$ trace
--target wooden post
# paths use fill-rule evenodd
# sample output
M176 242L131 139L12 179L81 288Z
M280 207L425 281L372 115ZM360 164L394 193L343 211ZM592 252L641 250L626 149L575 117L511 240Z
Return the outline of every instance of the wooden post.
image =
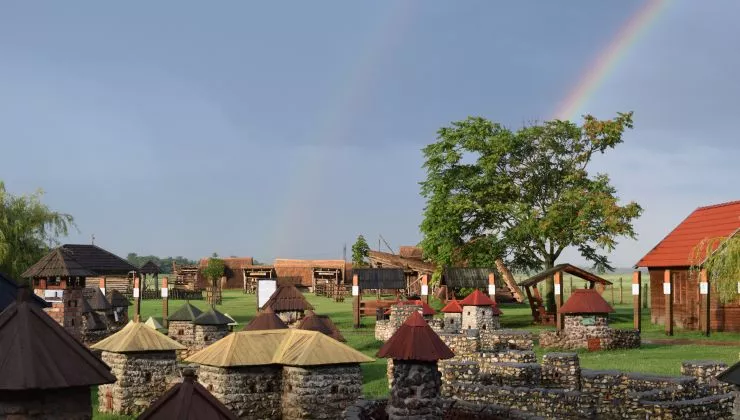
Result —
M495 278L495 274L491 272L488 276L488 293L490 298L495 302L496 300L496 291Z
M421 278L421 297L424 302L428 304L429 302L429 294L428 281L428 277L425 273Z
M642 288L641 281L641 272L637 270L633 272L632 284L633 306L633 328L636 330L641 331L641 304L642 306L641 297Z
M354 328L360 328L360 317L361 319L360 309L361 299L359 287L358 275L354 273L352 281L352 294L354 297L355 302L354 321Z
M610 288L611 290L611 302L613 306L615 304L614 291L614 284L612 283Z
M700 290L700 294L703 299L700 299L700 307L703 306L704 311L700 311L703 322L704 333L708 338L711 333L711 329L710 294L711 292L706 269L702 269L700 272L700 284L699 282Z
M168 277L163 277L161 285L162 309L162 324L164 328L168 328Z
M620 297L619 302L621 304L623 304L623 280L621 276L619 279L620 288L619 299Z
M100 280L99 286L104 296L106 293L106 279L105 277L101 277Z
M563 275L562 271L559 271L554 274L554 290L556 309L556 326L557 330L563 330L563 317L561 313L560 314L560 309L563 304L563 296L562 291Z
M643 285L642 296L642 301L643 309L648 309L649 307L649 286L650 285L647 284Z
M569 278L570 293L572 294L573 292L573 278L571 275Z
M134 300L134 309L135 313L134 318L134 322L140 322L140 281L139 277L135 277L134 280L133 296Z
M673 336L673 296L672 279L671 272L668 268L664 272L663 292L665 299L665 329L666 335Z

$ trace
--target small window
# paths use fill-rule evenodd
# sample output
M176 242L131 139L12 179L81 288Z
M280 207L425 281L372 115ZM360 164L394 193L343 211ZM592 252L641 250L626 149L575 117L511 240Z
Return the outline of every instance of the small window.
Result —
M145 375L145 382L151 382L152 378L152 376L151 372L146 372Z
M70 320L70 325L74 327L75 325L75 320L73 319Z
M467 315L471 315L470 311L468 311Z
M450 319L449 321L450 325L454 325L454 319Z
M211 338L207 335L204 336L204 341L209 341L210 339Z
M72 300L68 301L68 307L72 307L72 301L70 301Z
M484 325L486 324L482 325L482 330L486 330L486 325Z
M330 391L330 393L335 394L338 392L338 386L336 385L332 385Z
M177 335L184 335L184 330L180 329L179 331L178 329Z
M207 390L209 391L213 391L213 386L212 384L208 384L207 386Z

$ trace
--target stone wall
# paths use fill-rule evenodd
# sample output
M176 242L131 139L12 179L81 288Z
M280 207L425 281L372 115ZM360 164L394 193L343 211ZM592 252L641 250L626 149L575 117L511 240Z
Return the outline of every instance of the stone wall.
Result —
M457 355L463 355L477 353L479 350L479 340L477 336L470 336L466 334L440 334L439 336L446 345Z
M91 391L89 387L76 387L54 390L26 391L0 391L0 419L37 419L82 420L92 419Z
M532 414L510 409L511 408L501 406L488 404L484 405L475 404L460 400L442 400L444 416L444 420L538 420L543 418ZM386 411L388 402L386 398L379 400L359 400L347 409L343 417L346 420L384 420L388 418Z
M440 396L441 376L436 363L432 362L423 362L394 360L393 377L394 386L392 387L388 404L386 411L389 419L441 419L443 415L443 405Z
M132 415L140 413L163 394L172 384L178 380L179 372L177 368L176 356L174 351L123 354L104 351L101 356L102 360L111 367L111 373L118 379L114 384L102 385L98 386L99 406L99 412Z
M390 320L377 320L375 326L375 339L381 341L385 342L392 336L395 331L391 325Z
M198 381L205 387L232 412L239 417L245 419L281 419L281 400L283 391L281 366L261 366L249 367L221 368L202 365L198 370Z
M716 384L717 382L716 377L723 372L728 369L728 365L724 363L712 361L683 361L681 368L681 375L690 376L697 378L697 382L701 384Z
M532 333L528 331L510 330L503 330L499 329L493 331L487 330L479 332L480 338L480 350L484 352L498 352L508 350L532 350L534 347Z
M169 321L168 330L168 336L186 347L191 348L195 343L195 325L189 321Z
M547 388L557 388L569 390L579 390L581 387L581 370L578 355L575 353L548 353L543 356L542 367L542 385Z
M493 309L489 306L463 306L462 321L462 330L474 329L483 330L490 330L500 328L500 321L498 315L493 315Z
M82 297L83 299L82 289L79 288L63 289L62 301L58 302L52 302L50 308L44 308L45 313L67 330L71 334L81 340L81 331L83 327L82 314ZM43 291L41 295L43 298Z
M335 419L340 418L345 409L354 403L362 394L363 375L359 364L347 364L349 365L321 366L306 368L284 366L282 374L283 382L282 415L283 419Z
M598 340L597 349L620 349L639 348L641 343L640 334L638 330L618 330L604 325L588 326L584 326L577 323L580 317L571 316L566 318L565 326L563 331L541 331L539 335L539 345L544 348L555 348L571 350L583 348L584 349L589 348L589 340ZM597 318L597 320L604 318Z
M228 325L194 325L194 339L192 347L193 350L198 350L204 348L226 336L229 334L229 329Z
M390 308L390 315L388 320L376 321L375 328L375 336L377 340L383 341L387 341L409 317L414 312L422 312L422 305L404 304L402 305L392 305ZM427 318L428 323L434 328L436 327L437 331L441 329L441 324L437 325L436 320L431 320Z
M462 326L462 313L444 313L443 320L443 326L442 328L444 333L455 334L460 333Z

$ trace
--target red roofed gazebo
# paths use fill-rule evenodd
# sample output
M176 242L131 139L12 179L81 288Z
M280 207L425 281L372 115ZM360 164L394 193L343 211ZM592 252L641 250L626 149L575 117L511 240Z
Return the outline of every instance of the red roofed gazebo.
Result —
M572 292L570 297L559 311L563 314L607 314L615 311L595 289L577 289Z
M450 358L455 355L431 328L418 312L414 312L385 344L378 351L377 356L389 358L388 365L389 372L392 371L390 397L386 411L390 418L398 416L406 416L410 418L441 419L443 414L442 401L440 397L441 375L437 367L437 361Z

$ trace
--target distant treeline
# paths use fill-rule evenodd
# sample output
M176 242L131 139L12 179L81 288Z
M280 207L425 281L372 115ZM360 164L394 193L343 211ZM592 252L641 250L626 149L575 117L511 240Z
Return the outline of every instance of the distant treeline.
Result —
M160 273L165 274L172 274L172 265L173 261L180 265L195 265L197 262L181 256L161 258L153 255L145 256L140 256L136 253L128 253L126 260L137 267L140 267L151 260L153 262L160 268Z

